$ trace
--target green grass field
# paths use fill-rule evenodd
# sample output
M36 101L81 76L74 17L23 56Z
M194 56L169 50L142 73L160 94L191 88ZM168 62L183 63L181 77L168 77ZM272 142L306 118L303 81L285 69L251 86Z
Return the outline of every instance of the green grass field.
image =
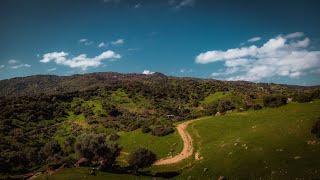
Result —
M182 164L166 166L159 168L151 168L151 171L176 170L182 173L175 179L216 179L221 175L225 176L229 179L292 179L301 178L308 179L320 177L320 142L310 132L311 127L315 120L320 117L320 101L318 100L311 103L306 103L302 104L292 103L282 107L276 108L267 108L257 111L250 111L238 113L229 113L224 116L210 117L206 117L201 120L195 122L188 127L188 130L192 135L195 145L195 149L200 155L201 160L194 160L194 157L182 162ZM178 143L177 150L182 148L182 142L176 133L165 137L155 137L143 134L139 130L126 133L121 133L120 143L125 152L129 152L138 147L146 147L156 152L160 158L170 151L170 144ZM49 177L49 179L80 179L84 176L88 176L88 169L84 168L77 169L73 168L64 170ZM100 173L93 179L137 179L137 176L123 175L104 173ZM44 175L39 178L45 178Z
M148 149L154 152L157 156L157 158L161 158L166 157L170 155L174 155L180 153L183 147L183 143L182 140L176 130L174 133L161 137L151 135L149 132L149 134L145 134L141 132L141 129L139 129L131 132L123 132L119 133L120 136L119 143L122 148L123 153L121 154L120 159L125 161L127 155L140 147L143 147Z
M319 141L309 132L313 123L320 115L320 102L319 100L312 103L300 104L293 103L279 108L269 109L265 109L258 111L251 111L239 113L231 113L224 116L208 118L196 122L189 127L189 131L197 143L196 147L203 159L195 162L193 167L182 172L181 177L185 178L190 176L196 179L200 177L214 177L214 179L221 175L231 178L246 179L250 178L255 179L261 178L268 179L272 178L279 179L287 179L320 177L320 146ZM208 171L204 172L204 168L208 168Z

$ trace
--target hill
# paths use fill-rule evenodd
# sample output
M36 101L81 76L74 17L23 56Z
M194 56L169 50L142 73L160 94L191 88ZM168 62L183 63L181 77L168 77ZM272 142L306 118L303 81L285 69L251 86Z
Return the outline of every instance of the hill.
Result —
M215 115L223 115L232 112L249 112L266 108L283 106L292 100L296 102L309 102L320 97L320 91L318 87L308 87L258 83L221 81L206 79L170 77L160 73L155 73L151 75L111 73L93 73L89 74L68 76L59 76L39 75L21 78L16 78L0 81L0 173L4 175L20 174L44 170L51 170L63 166L72 167L85 159L88 161L86 166L100 167L109 171L115 168L129 168L127 159L130 154L141 147L145 147L153 151L160 158L170 155L176 155L182 148L182 142L175 129L175 125L181 121ZM109 151L108 156L100 152Z

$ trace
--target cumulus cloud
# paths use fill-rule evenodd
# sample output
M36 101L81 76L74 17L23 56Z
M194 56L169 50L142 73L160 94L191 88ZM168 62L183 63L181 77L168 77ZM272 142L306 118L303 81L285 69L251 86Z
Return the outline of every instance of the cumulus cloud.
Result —
M0 70L6 67L5 66L5 65L0 65Z
M114 45L120 45L124 43L124 40L122 39L117 39L116 41L112 41L111 44Z
M310 39L300 32L299 32L278 36L270 39L261 46L260 47L253 45L245 47L231 49L225 50L227 51L217 50L209 51L201 53L195 58L196 63L203 64L218 62L224 62L224 68L219 71L212 74L213 77L231 80L238 80L259 81L266 78L270 78L278 76L293 78L299 78L299 77L310 73L316 69L320 69L320 51L314 51L308 50L310 43Z
M27 68L31 67L31 65L27 64L19 64L17 65L11 66L12 69Z
M261 40L261 37L254 37L252 38L251 38L247 41L250 42L255 42Z
M18 63L18 61L14 59L10 59L8 62L8 64L14 64Z
M156 73L149 70L145 70L141 73L147 75L149 75Z
M85 45L88 46L93 44L93 41L89 41L88 39L82 38L84 39L80 39L79 42L80 43Z
M89 67L97 67L101 65L103 60L110 59L108 60L113 60L121 58L121 55L114 52L110 50L104 52L97 56L90 58L85 54L81 54L75 57L69 58L69 54L65 52L54 52L48 53L43 55L43 58L39 61L43 63L48 63L52 61L56 63L56 64L68 66L71 68L82 68L80 69L85 70Z
M98 46L99 48L106 47L106 44L104 42L101 42L101 44L100 42Z

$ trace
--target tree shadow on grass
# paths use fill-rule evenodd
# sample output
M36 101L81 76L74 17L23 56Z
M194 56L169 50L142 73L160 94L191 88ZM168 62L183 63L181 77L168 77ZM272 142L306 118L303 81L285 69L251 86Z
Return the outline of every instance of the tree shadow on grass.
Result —
M133 168L129 167L124 167L116 166L111 169L105 170L102 172L107 172L117 174L130 174L136 176L140 176L155 177L168 178L172 178L177 176L181 173L175 171L161 172L154 173L154 174L150 171L144 171L134 170Z

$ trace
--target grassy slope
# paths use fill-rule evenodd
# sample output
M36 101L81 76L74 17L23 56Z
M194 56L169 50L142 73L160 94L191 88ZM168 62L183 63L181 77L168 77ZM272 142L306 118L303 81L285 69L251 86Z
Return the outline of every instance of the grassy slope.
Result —
M138 129L138 130L130 132L123 132L119 133L120 137L119 143L123 148L123 152L125 152L124 154L132 152L138 148L140 147L144 147L149 149L154 152L157 156L158 158L162 158L167 156L170 155L174 155L180 152L182 152L181 151L183 147L183 143L181 138L177 132L177 131L169 135L161 137L154 136L149 133L150 134L145 134L141 132L141 129ZM122 157L120 158L124 158L126 157Z
M310 145L306 142L316 139L309 133L313 123L320 115L320 101L303 104L291 104L279 108L271 109L265 109L258 111L251 111L240 113L234 113L223 116L210 118L195 122L189 129L197 143L197 148L204 160L197 161L193 167L182 172L182 177L217 177L221 175L227 176L231 178L242 178L246 179L250 177L255 179L260 177L269 178L273 177L277 179L293 179L296 177L319 177L320 157L320 144ZM204 168L208 168L208 172L204 173Z

